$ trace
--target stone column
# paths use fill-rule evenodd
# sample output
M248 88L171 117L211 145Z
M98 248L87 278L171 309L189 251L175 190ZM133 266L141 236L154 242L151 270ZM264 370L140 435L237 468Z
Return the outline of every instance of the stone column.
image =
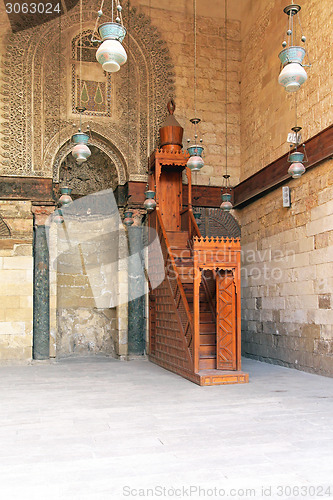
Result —
M49 203L45 202L41 203L35 202L32 207L32 212L34 216L34 236L33 251L34 265L33 298L33 359L43 360L49 358L50 338L50 297L49 274L49 254L47 237L49 229L46 224L47 219L54 210L54 202Z
M128 292L129 296L128 311L128 355L143 355L145 351L145 335L146 331L145 310L145 280L142 271L142 265L144 265L143 238L143 229L142 222L145 211L136 210L133 215L135 223L128 229L129 255L137 255L139 259L129 258L128 275ZM139 269L139 260L141 260L142 264Z

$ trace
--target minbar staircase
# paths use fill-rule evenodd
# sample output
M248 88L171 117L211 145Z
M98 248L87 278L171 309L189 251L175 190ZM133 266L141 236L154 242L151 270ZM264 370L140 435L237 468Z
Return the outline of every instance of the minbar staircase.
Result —
M214 308L216 301L215 293L210 303L207 293L201 283L199 293L199 332L200 336L199 349L199 370L212 369L216 369L216 316ZM187 231L183 231L175 232L167 231L167 235L172 253L174 257L181 282L184 290L191 314L193 315L194 305L194 271L193 254L188 247L188 235ZM214 280L213 275L208 278Z
M165 278L157 288L150 291L150 326L149 357L151 361L200 385L218 385L248 382L248 374L241 371L240 344L240 281L239 277L240 263L240 243L238 239L220 238L202 238L191 209L183 211L182 217L183 221L187 218L190 229L170 230L165 229L159 207L150 216L150 228L156 230L164 261ZM152 269L154 266L154 256L150 255L149 260Z
M193 214L192 205L191 170L187 166L188 154L181 149L183 130L173 116L175 106L172 101L167 105L170 114L160 132L162 149L154 151L149 160L149 189L155 191L157 205L155 210L149 214L148 272L150 289L149 296L149 340L148 353L151 361L200 385L218 385L248 382L248 374L241 371L240 288L240 241L236 238L202 238ZM187 179L187 200L183 199L183 173L185 169ZM158 242L158 251L153 242Z

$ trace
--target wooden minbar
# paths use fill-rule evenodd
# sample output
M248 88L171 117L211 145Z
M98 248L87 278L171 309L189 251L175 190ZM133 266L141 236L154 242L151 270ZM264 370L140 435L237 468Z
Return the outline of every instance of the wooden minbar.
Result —
M192 205L191 170L187 167L188 153L183 151L181 146L183 129L173 117L174 105L171 101L168 106L170 113L166 123L160 130L161 148L153 152L149 160L149 188L155 191L157 205L155 210L149 214L148 222L152 232L156 231L161 248L165 274L162 282L156 289L150 288L149 297L149 360L200 385L216 385L248 382L248 374L241 371L241 341L240 240L233 238L203 238L193 214ZM160 265L157 261L153 252L148 255L149 275L155 271L161 273ZM187 180L188 205L183 208L183 174L185 170Z

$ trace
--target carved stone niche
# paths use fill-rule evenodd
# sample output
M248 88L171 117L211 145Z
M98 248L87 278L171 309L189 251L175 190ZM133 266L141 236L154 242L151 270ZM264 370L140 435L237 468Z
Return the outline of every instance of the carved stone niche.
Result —
M119 181L116 166L105 153L95 146L90 146L91 154L90 158L79 166L71 154L67 155L60 168L59 180L61 185L67 185L72 188L71 196L74 199L104 190L109 189L114 190L117 186Z
M42 25L13 34L8 37L6 51L3 61L1 104L4 120L2 124L2 149L0 153L0 168L2 175L13 175L51 177L58 152L69 140L73 132L73 122L78 126L78 117L73 106L78 95L77 60L75 53L76 42L79 31L79 5L66 15ZM165 104L174 94L174 70L167 46L151 23L150 19L133 8L125 1L123 6L124 19L128 32L123 43L128 55L128 63L110 79L96 64L88 53L92 48L88 46L85 52L86 59L83 63L83 78L86 82L83 97L96 100L85 119L104 143L118 150L125 164L122 176L118 174L120 183L126 183L126 176L136 180L146 180L147 157L157 144L159 127L165 118ZM93 28L100 5L97 0L83 0L83 21L85 41ZM104 22L111 20L105 8ZM106 99L111 99L110 103L103 107Z

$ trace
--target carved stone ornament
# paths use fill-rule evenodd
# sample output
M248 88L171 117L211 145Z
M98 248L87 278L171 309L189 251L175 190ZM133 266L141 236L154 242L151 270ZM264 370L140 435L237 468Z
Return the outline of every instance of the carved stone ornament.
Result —
M79 5L64 15L45 24L10 35L7 39L6 53L3 59L1 103L3 116L2 129L2 148L0 152L0 174L7 175L50 177L58 181L60 152L64 156L70 149L70 139L75 130L72 123L78 124L78 115L73 108L79 94L86 100L94 99L94 103L87 103L88 114L84 118L93 131L92 144L102 149L111 158L117 169L120 184L125 183L132 175L136 178L145 178L147 158L158 142L158 131L166 116L165 102L174 96L174 75L173 66L167 46L151 23L150 19L125 2L123 6L123 13L128 31L124 44L128 57L126 65L110 80L91 58L92 48L87 44L82 68L82 87L79 89L77 58L73 52L79 32ZM83 21L85 29L85 42L94 25L99 6L97 1L83 0ZM110 20L106 9L104 21Z
M33 203L31 210L34 216L34 224L35 226L39 226L46 225L48 217L54 212L55 208L55 204L44 205L34 204Z

